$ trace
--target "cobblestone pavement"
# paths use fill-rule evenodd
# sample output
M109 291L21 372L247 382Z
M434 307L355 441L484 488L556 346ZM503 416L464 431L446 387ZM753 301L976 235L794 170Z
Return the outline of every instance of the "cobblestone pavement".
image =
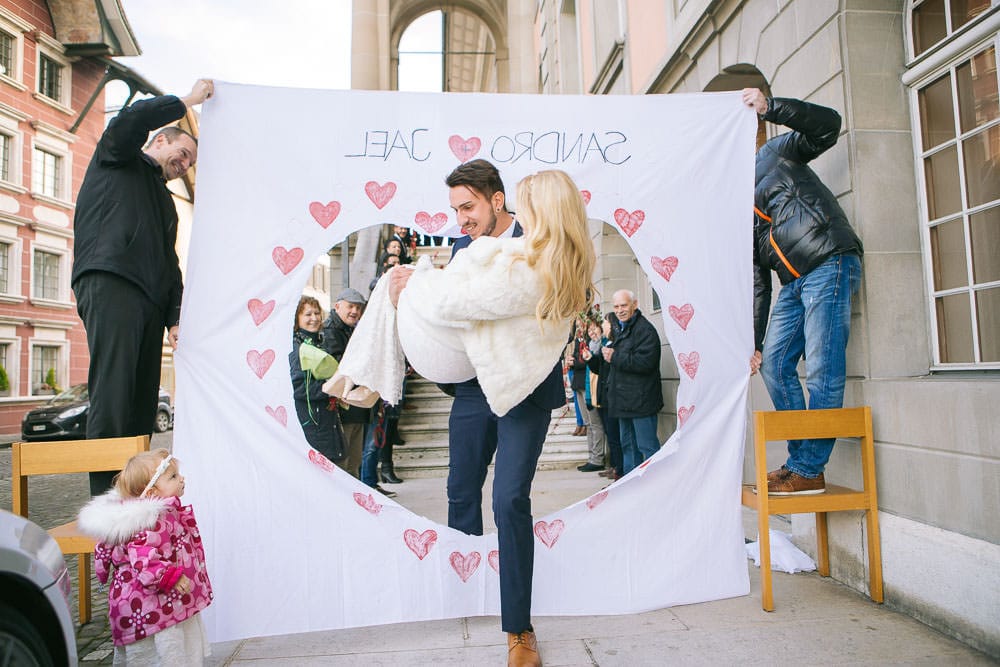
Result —
M87 474L70 474L31 477L28 482L29 518L42 527L47 529L73 520L80 507L89 500L89 483ZM73 594L72 605L73 617L77 625L77 651L81 665L112 665L113 647L107 615L108 603L106 590L99 590L96 575L91 580L92 620L83 626L79 625L76 593L78 589L77 557L66 557L66 563L71 576ZM9 511L12 507L11 468L11 448L7 446L0 449L0 507ZM172 448L172 431L162 434L154 434L150 447Z

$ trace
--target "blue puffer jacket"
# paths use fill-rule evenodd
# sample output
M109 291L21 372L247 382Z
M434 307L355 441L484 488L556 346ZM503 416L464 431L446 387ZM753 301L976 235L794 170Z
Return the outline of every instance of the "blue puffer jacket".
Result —
M863 254L863 246L835 197L807 164L837 143L842 119L835 110L794 99L770 98L764 119L794 130L773 138L760 147L756 157L754 253L754 320L756 349L761 350L771 302L771 270L776 271L783 285L807 274L832 256L840 254Z

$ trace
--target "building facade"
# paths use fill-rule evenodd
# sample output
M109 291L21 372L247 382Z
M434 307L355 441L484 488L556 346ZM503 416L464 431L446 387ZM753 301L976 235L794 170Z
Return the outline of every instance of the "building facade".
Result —
M1000 109L997 67L1000 44L1000 0L487 0L480 2L413 0L354 0L354 75L356 87L391 89L399 62L398 39L412 20L431 10L460 15L489 36L491 63L458 63L471 41L444 40L446 79L462 82L461 72L479 72L489 66L498 92L622 94L651 94L714 91L758 87L775 96L799 98L838 109L844 120L840 141L812 165L839 200L865 245L863 283L853 305L845 404L873 406L886 603L994 655L1000 654L1000 423ZM594 237L600 256L597 281L603 295L625 286L637 291L643 309L657 321L658 304L627 246L612 227L595 224ZM866 586L863 523L861 514L841 513L831 518L832 576L862 591ZM854 484L860 477L856 442L840 441L826 473L836 483ZM678 375L665 349L662 373L667 407L661 415L661 433L670 433L676 420L671 408ZM793 530L803 547L813 544L811 516L792 517ZM750 392L753 409L771 409L763 383L755 378ZM769 137L784 129L761 127ZM785 454L774 447L775 467Z
M118 1L8 0L0 1L0 369L0 434L19 434L21 416L38 402L73 384L86 381L89 358L85 332L77 314L69 280L73 258L73 218L75 197L95 146L104 127L103 92L110 55L139 55L138 47Z

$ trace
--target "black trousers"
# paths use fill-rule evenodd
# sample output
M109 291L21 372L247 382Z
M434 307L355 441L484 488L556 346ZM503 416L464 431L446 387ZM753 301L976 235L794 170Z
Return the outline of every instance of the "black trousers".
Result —
M83 274L73 284L79 313L86 330L90 357L88 388L90 400L87 425L88 439L152 434L158 401L164 326L164 313L133 283L115 274L95 271ZM116 471L90 473L91 495L99 495L109 488Z

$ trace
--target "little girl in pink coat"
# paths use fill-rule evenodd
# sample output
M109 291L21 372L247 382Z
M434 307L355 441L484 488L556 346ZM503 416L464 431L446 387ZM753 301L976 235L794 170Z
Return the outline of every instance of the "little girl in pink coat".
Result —
M111 491L90 501L80 512L78 525L81 530L99 540L95 552L96 572L101 583L109 583L109 615L115 650L114 665L202 665L209 650L199 612L211 603L212 595L201 538L191 506L182 506L180 499L184 491L184 478L179 472L178 462L164 448L134 455L118 475Z

